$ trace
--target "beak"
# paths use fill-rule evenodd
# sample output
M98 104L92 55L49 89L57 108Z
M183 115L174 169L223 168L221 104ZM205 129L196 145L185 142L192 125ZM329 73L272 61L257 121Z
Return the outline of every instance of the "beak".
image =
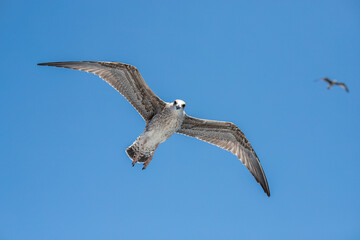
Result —
M177 110L181 108L180 106L176 105L176 108Z

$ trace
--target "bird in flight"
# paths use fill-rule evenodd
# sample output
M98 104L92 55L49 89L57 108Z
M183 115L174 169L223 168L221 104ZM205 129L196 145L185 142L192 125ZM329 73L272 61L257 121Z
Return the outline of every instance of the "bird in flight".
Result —
M328 89L329 89L335 85L342 87L346 92L349 92L349 90L345 84L341 82L337 82L334 78L334 80L330 80L329 78L322 78L319 80L327 82L329 84L327 88Z
M179 99L169 103L162 100L151 90L142 77L136 67L127 64L114 62L90 61L73 61L69 62L61 62L39 63L38 65L61 67L88 72L97 75L108 83L127 99L143 118L146 123L144 132L137 138L133 144L126 149L126 153L132 161L133 166L137 163L143 163L143 170L147 167L152 159L155 151L159 145L168 139L173 133L178 133L199 139L229 151L238 157L241 161L249 170L256 180L261 186L266 194L270 197L270 192L266 177L259 160L253 148L241 130L234 124L230 122L216 121L196 118L190 116L185 113L185 102Z

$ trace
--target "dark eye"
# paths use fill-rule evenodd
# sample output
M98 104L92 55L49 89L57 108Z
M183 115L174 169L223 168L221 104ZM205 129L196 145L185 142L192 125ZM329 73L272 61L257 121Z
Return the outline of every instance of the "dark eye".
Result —
M176 103L178 102L174 101L174 105L178 104Z
M185 108L185 104L183 104L182 107Z

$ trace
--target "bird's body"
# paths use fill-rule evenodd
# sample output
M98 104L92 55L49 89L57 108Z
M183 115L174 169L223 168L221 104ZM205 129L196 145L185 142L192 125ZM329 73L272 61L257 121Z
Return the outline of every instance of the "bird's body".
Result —
M133 165L137 162L142 162L146 163L147 160L153 156L154 152L159 144L164 142L170 137L178 130L180 129L185 115L183 108L176 109L178 105L186 104L180 100L176 100L176 105L168 103L165 106L158 114L156 114L146 126L144 131L130 147L126 151L129 157L133 160ZM148 164L151 160L144 166L144 170Z
M329 89L333 87L334 86L339 86L343 88L346 92L349 92L349 90L345 84L341 82L337 82L337 80L333 79L335 80L331 80L328 78L322 78L319 80L324 81L328 83L328 85L327 89Z
M234 123L200 119L189 116L185 113L185 102L181 100L176 100L172 103L165 102L158 97L149 87L145 82L136 67L127 64L114 62L84 61L79 62L64 62L42 63L37 65L43 65L68 68L87 72L95 74L99 76L113 87L127 99L140 114L146 122L145 130L126 151L134 165L139 162L144 164L143 169L147 167L151 160L157 147L175 133L179 133L187 136L194 137L212 144L229 151L238 157L260 184L267 195L270 196L270 192L266 177L259 160L253 148L241 130Z

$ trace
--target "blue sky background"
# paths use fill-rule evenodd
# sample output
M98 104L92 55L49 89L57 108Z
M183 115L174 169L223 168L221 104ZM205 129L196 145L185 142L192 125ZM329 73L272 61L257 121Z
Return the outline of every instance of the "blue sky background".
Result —
M360 1L90 1L30 1L2 0L0 4L1 54L0 77L0 240L47 239L278 239L360 239L360 233L360 80ZM144 121L122 96L96 76L72 70L35 66L41 61L99 60L124 62L137 67L151 88L166 102L179 98L187 102L186 112L190 115L203 118L232 121L242 129L258 154L268 180L272 196L268 198L246 168L230 153L198 140L176 134L160 146L146 171L142 171L140 164L133 168L124 151L144 129ZM340 88L326 89L326 83L313 81L326 76L347 82L350 94Z

